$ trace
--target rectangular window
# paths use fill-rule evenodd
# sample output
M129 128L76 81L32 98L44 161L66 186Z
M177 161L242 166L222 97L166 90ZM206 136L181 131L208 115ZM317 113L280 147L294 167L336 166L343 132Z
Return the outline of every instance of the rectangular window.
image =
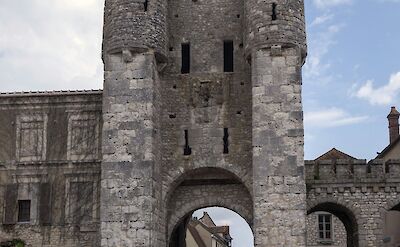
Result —
M332 215L328 214L319 214L318 217L318 224L319 238L322 240L331 240L332 238Z
M190 44L188 43L185 43L181 44L181 54L182 58L181 67L181 73L184 74L190 73Z
M234 53L233 55L234 50L233 45L233 41L229 40L225 41L224 42L224 72L233 72L234 70L234 65L233 61Z
M18 222L29 222L30 220L30 211L31 201L29 200L18 200Z

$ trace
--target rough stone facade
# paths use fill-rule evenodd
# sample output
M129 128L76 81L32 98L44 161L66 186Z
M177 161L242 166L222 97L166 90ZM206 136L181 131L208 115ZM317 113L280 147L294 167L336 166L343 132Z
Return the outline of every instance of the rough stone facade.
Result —
M385 162L381 160L374 160L368 163L363 160L337 160L335 161L325 161L320 163L312 161L306 162L307 180L307 213L311 213L319 211L323 211L331 213L338 217L343 223L347 231L347 246L383 246L385 224L385 217L388 211L393 210L399 210L400 200L400 160L392 160Z
M86 92L66 92L10 94L0 94L0 190L0 241L21 238L30 246L98 246L100 242L99 222L100 214L100 170L101 164L100 147L102 120L101 122L102 95L100 91L90 91ZM22 200L30 200L30 220L26 222L18 222L18 202Z
M174 233L177 209L181 218L199 207L224 205L230 209L229 202L238 201L242 198L252 198L253 209L247 219L254 230L256 246L305 246L305 228L306 190L304 176L302 107L301 102L301 70L306 52L303 1L278 2L266 1L193 1L174 0L137 2L119 1L106 1L103 57L105 65L105 83L103 97L103 144L101 218L101 246L168 246ZM186 190L185 186L198 186L189 189L216 195L223 190L239 193L221 193L219 201L205 202L200 201L184 206L173 199ZM233 71L224 71L224 44L227 40L233 43ZM184 45L189 47L188 71L183 72L185 56L181 49ZM218 171L223 171L228 174L220 179Z
M383 162L376 160L371 164L353 160L321 162L309 161L304 168L303 152L304 138L301 93L301 68L305 61L306 45L303 1L239 0L186 1L182 0L106 0L103 51L103 59L105 66L103 92L69 92L5 94L0 95L0 206L1 223L0 239L21 238L32 246L132 246L143 247L180 246L182 230L193 211L202 207L219 206L234 210L246 220L254 232L255 246L291 247L306 247L306 215L322 210L336 215L343 223L347 232L347 246L383 246L384 213L392 209L400 209L400 162L393 160ZM28 222L20 222L19 215L25 202L29 200L30 214ZM232 56L225 55L226 43L233 44ZM226 61L233 65L232 69L225 69Z
M326 246L337 247L347 247L347 237L346 230L343 224L338 217L332 215L332 225L331 235L332 233L331 239L328 240L320 238L318 230L319 228L318 223L319 225L318 216L321 214L328 214L325 212L316 212L308 215L307 218L307 246L314 247L322 247Z

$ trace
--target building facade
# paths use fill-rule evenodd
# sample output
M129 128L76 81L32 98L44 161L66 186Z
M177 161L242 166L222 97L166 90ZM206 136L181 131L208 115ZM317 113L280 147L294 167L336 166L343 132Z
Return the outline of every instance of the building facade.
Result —
M304 162L304 137L301 92L301 69L306 57L306 42L303 1L241 0L198 1L168 0L105 0L103 58L105 67L103 91L0 93L0 206L0 239L21 238L32 246L181 246L187 222L194 210L211 206L225 207L235 211L247 221L254 233L255 246L306 246L306 215L322 211L334 214L343 222L347 233L347 246L382 246L385 240L383 215L390 210L398 210L400 187L400 162L393 158L386 160L378 159L368 164L362 160L345 159ZM396 127L394 116L391 127Z
M203 216L199 219L195 218L191 218L188 224L187 224L185 241L186 243L186 247L232 247L232 238L229 231L229 226L217 226L207 212L203 212Z

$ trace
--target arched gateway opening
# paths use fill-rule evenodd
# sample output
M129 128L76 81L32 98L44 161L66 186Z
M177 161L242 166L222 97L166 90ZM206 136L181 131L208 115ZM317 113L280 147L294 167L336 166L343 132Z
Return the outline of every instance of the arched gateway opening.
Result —
M311 208L307 211L308 217L315 216L316 224L313 226L313 224L309 225L307 240L310 246L310 237L313 233L312 228L310 230L310 227L316 227L315 239L313 239L312 244L318 243L324 245L332 245L336 241L341 241L337 238L343 238L340 244L349 247L359 247L358 234L358 225L355 216L351 210L344 206L336 203L330 202L324 202L326 203L321 203ZM335 228L340 230L341 226L344 226L344 231L341 235L338 232L334 233ZM336 223L334 219L338 219ZM310 221L310 218L307 220Z
M249 191L239 179L232 173L222 169L214 168L201 168L184 175L184 177L172 191L169 196L167 204L168 212L166 227L167 239L170 247L186 247L186 232L193 214L197 210L212 207L218 207L228 209L234 212L244 219L251 229L253 222L253 204L251 195Z

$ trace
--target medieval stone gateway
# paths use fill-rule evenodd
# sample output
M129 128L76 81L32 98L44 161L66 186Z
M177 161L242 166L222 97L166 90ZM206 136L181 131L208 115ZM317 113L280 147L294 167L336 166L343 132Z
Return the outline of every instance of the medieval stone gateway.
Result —
M400 158L398 154L398 111L390 115L392 142L382 155L368 163L337 152L312 161L304 161L304 138L301 90L301 70L307 55L303 0L220 0L216 1L158 0L131 1L127 0L106 0L104 18L103 60L105 65L103 90L15 93L0 93L0 242L19 237L31 246L180 247L188 218L196 209L213 206L227 208L239 214L251 226L257 247L296 247L317 246L306 240L317 227L307 228L307 216L322 211L332 214L343 224L345 245L356 247L388 246L385 218L390 211L400 211ZM317 240L318 244L333 244Z

